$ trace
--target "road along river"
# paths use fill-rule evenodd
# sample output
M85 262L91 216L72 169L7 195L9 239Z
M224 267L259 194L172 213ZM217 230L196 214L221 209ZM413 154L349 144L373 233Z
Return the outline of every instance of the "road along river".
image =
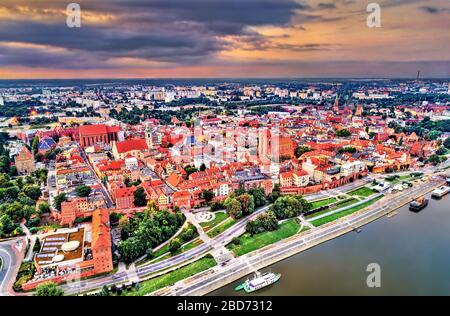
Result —
M361 233L350 232L338 238L328 241L270 266L262 271L270 270L282 274L281 281L253 294L260 295L450 295L450 279L449 275L450 259L450 194L440 200L430 199L429 205L419 213L410 212L407 205L397 210L398 215L390 218L384 217L363 227ZM369 274L366 270L369 263L378 263L381 269L381 288L369 288L365 282ZM235 285L245 280L248 276L214 291L210 295L247 295L244 293L234 291Z

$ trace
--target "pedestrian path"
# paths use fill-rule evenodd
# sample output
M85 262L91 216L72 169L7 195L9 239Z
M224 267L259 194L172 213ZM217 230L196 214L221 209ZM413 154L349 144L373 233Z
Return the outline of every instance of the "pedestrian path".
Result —
M315 228L316 227L309 222L301 215L297 218L299 218L303 226L307 226L308 227L311 229Z

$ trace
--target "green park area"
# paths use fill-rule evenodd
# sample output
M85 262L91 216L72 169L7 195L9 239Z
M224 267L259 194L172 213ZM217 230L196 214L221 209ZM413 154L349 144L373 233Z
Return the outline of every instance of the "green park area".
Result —
M320 207L324 206L329 205L336 202L338 200L335 198L327 198L329 199L324 199L311 202L311 209L313 210Z
M238 220L231 218L226 219L223 223L208 231L207 235L211 238L213 238L231 227L238 222L236 221Z
M179 281L192 276L196 274L209 269L217 265L216 261L210 257L204 257L198 260L183 267L181 267L173 271L157 277L141 282L138 289L134 289L128 292L124 292L123 295L128 296L143 296L165 287L170 286L174 284Z
M177 255L183 252L193 248L201 244L203 242L199 239L196 239L192 241L186 244L185 244L175 253L172 255ZM169 243L168 243L162 247L157 251L154 254L154 258L157 258L161 256L169 254Z
M311 221L311 225L312 224L317 227L340 218L346 216L363 209L371 205L383 197L384 196L380 196L360 204L343 211L339 212Z
M206 222L200 223L200 225L203 229L206 232L223 221L229 217L227 213L218 211L218 212L213 213L215 214L215 218L213 220Z
M22 285L26 283L32 279L35 271L35 266L33 262L22 262L22 263L16 276L16 279L13 288L16 292L22 292Z
M298 233L300 229L300 225L297 219L290 219L280 224L277 230L273 231L268 231L251 236L250 234L246 233L240 236L238 244L231 243L227 245L227 248L233 252L236 256L240 256L250 252L261 248L281 240L292 236ZM303 231L309 229L305 227L301 230Z
M421 172L412 172L412 173L399 176L400 175L394 175L386 177L385 180L391 184L392 185L394 185L400 182L405 181L411 181L422 178L423 177L423 173Z
M320 215L325 214L338 209L346 207L353 204L357 203L359 201L355 198L348 198L346 199L340 200L335 203L327 208L323 210L316 212L310 214L306 216L306 219L310 219L316 217Z
M358 189L348 193L348 195L353 196L358 196L364 198L368 197L376 192L373 191L373 190L367 187L360 187L362 188L358 188Z

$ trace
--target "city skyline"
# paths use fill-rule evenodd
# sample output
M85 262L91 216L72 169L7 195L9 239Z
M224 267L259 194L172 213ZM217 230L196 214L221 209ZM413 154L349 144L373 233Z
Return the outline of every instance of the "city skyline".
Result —
M419 70L422 78L446 78L450 76L449 29L450 3L444 0L422 1L378 1L381 8L381 28L369 28L366 23L368 1L338 0L334 1L254 0L237 2L229 0L211 1L196 0L190 1L129 1L97 2L80 1L82 25L79 29L66 27L66 3L58 0L41 1L39 4L8 0L0 5L0 79L125 78L302 78L316 77L365 78L414 78Z

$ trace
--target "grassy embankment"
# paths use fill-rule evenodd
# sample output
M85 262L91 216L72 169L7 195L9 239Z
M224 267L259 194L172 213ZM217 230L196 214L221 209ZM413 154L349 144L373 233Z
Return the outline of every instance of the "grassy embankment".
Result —
M227 245L227 248L233 252L236 256L240 256L253 251L274 243L286 238L290 237L300 232L300 228L301 226L298 219L290 219L280 224L277 230L270 232L265 232L257 234L252 236L247 233L244 234L239 237L239 244L235 244L231 243ZM303 227L302 231L306 231L309 227Z
M218 235L222 233L226 230L231 227L239 221L235 219L231 218L227 218L223 223L208 231L207 234L210 238L213 238Z
M317 227L340 218L346 216L363 209L371 205L383 197L384 196L380 196L378 197L370 200L363 203L359 205L357 205L346 210L336 213L330 215L316 220L311 221L311 225L312 224Z
M124 292L123 295L128 296L143 296L165 287L170 286L181 280L185 279L192 276L196 274L207 270L217 265L216 261L212 258L208 257L203 258L198 260L185 266L160 276L144 281L139 284L139 289L133 289L127 292Z
M371 189L367 187L362 187L348 193L348 195L353 196L357 196L362 198L366 198L374 194L375 192Z

